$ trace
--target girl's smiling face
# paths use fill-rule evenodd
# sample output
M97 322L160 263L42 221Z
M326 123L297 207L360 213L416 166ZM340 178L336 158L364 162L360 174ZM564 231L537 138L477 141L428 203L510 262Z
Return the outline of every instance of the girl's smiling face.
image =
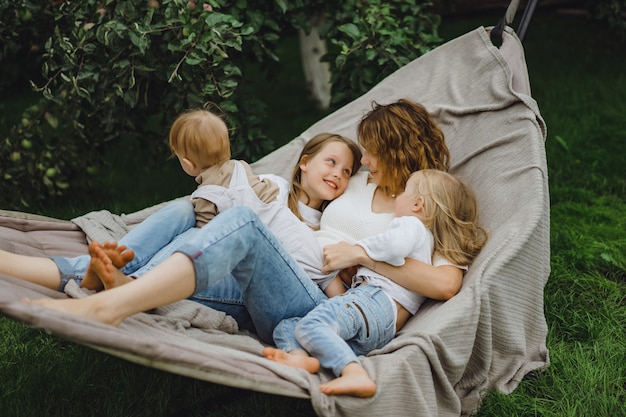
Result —
M313 208L319 208L323 201L330 201L335 199L341 195L346 189L351 175L354 162L353 155L348 146L340 142L333 141L326 144L322 150L312 157L305 155L302 158L299 166L301 170L301 186L306 195L300 196L306 205ZM305 200L308 195L308 201Z

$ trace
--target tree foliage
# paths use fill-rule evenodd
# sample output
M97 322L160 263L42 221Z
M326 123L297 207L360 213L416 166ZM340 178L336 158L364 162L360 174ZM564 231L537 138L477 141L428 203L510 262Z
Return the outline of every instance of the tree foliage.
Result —
M270 150L275 146L262 132L260 126L265 117L266 105L261 98L247 96L242 86L244 78L256 76L245 72L247 63L265 63L277 60L276 49L281 34L295 28L309 29L311 15L325 16L321 36L335 46L325 59L331 63L333 74L333 102L340 105L365 92L384 77L437 44L438 17L429 11L429 3L417 0L327 2L319 0L281 0L250 3L244 0L207 0L203 1L171 0L76 0L18 1L1 0L0 5L0 61L4 65L19 51L27 48L37 52L43 78L32 82L33 89L41 94L41 100L24 111L20 121L0 140L3 192L0 197L0 205L18 208L67 194L69 186L81 189L89 185L90 177L102 164L101 155L105 147L123 140L132 149L159 154L167 152L165 137L170 123L184 109L213 105L223 113L232 130L233 154L252 161Z
M429 50L441 41L436 31L441 19L430 10L431 3L422 4L397 0L391 1L349 2L341 3L339 10L329 11L328 16L320 30L320 36L337 46L337 51L324 58L332 64L333 71L331 81L333 85L332 94L332 102L336 104L344 104L355 98L355 92L362 94L393 72Z

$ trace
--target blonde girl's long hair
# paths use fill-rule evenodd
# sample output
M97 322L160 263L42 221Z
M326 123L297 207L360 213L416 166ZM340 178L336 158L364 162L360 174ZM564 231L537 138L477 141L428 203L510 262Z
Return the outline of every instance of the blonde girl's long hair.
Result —
M349 149L353 155L352 176L361 168L361 159L362 153L357 143L350 139L337 134L327 133L320 133L308 141L305 145L300 155L292 173L290 189L288 197L288 206L293 213L301 220L303 220L299 208L299 196L301 192L308 198L306 191L302 189L301 182L301 176L302 174L300 166L304 157L312 158L320 152L328 143L337 142L345 144ZM319 209L322 211L328 205L329 201L324 201Z
M388 195L398 194L402 192L409 177L413 172L424 169L435 169L445 171L449 169L449 151L442 131L423 105L407 99L401 99L390 104L384 105L373 102L371 111L364 116L358 126L357 133L359 142L363 148L378 158L378 169L382 175L380 179L379 188Z
M458 266L470 265L487 241L488 237L486 230L479 225L477 200L472 189L455 176L439 170L426 169L413 173L410 179L412 186L413 197L422 196L425 202L425 216L422 220L425 225L432 233L434 237L434 251Z

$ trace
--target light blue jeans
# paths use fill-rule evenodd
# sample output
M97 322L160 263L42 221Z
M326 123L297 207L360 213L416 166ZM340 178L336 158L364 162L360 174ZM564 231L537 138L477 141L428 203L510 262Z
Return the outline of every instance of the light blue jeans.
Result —
M124 270L128 275L141 276L145 271L177 251L184 253L193 260L196 273L196 291L190 299L224 312L234 317L242 328L254 329L262 340L271 343L273 329L283 319L296 316L303 316L327 297L291 256L280 242L249 207L234 207L221 213L205 226L199 229L194 227L189 224L187 210L181 202L174 202L148 218L131 231L135 236L120 242L141 253L141 259L146 259L152 250L152 258L145 261L143 267L138 263L132 266L137 270L132 272ZM66 258L54 258L63 275L74 278L83 276L89 261L89 256L85 261L68 263ZM83 268L78 271L71 269L77 266ZM187 230L175 234L187 226ZM131 246L130 240L139 246ZM143 226L139 232L134 231Z
M175 200L151 215L120 239L119 244L125 245L135 252L134 259L121 270L125 275L139 276L135 274L143 268L142 275L148 269L147 264L152 267L163 260L172 253L176 239L184 239L185 232L192 231L196 221L193 207L189 201L183 200ZM61 280L59 291L63 291L68 281L72 279L81 282L87 270L90 260L90 255L83 255L74 258L50 257L56 264L61 274ZM169 253L165 249L171 246Z
M285 318L304 316L321 302L327 298L320 288L314 283L265 224L259 218L252 209L244 206L237 206L223 212L198 231L197 236L177 249L188 256L194 263L196 282L195 294L203 294L226 277L238 284L243 303L249 314L260 338L267 342L271 342L274 328Z
M180 245L196 236L199 231L195 226L196 220L195 214L192 204L187 200L176 200L152 214L136 226L117 243L133 250L135 254L134 259L121 269L124 274L135 277L140 277L173 254ZM189 298L194 301L231 315L238 323L240 328L255 331L254 326L247 310L244 305L242 295L238 285L232 278L226 278L213 286ZM52 257L61 273L61 283L58 291L63 292L68 281L72 279L80 283L86 273L90 260L89 254L72 258Z
M276 326L273 335L276 346L285 351L289 352L297 348L306 350L310 355L318 359L322 367L332 370L336 376L340 376L343 369L351 362L360 363L357 355L365 355L375 349L381 348L392 340L395 334L396 307L386 294L379 287L368 285L360 285L359 287L350 289L344 294L327 299L305 316L301 318L294 317L284 320Z

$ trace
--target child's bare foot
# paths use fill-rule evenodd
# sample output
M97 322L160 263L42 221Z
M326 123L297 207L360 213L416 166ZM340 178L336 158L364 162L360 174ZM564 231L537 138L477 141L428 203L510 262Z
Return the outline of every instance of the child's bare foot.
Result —
M110 258L112 263L116 268L121 269L134 259L134 251L128 248L124 245L120 245L116 242L105 242L102 246L106 255Z
M89 252L91 260L85 276L81 283L81 287L91 290L101 290L103 287L108 290L132 281L133 279L123 274L120 270L134 258L134 252L123 245L119 246L114 242L107 242L102 246L97 241L92 241L89 245Z
M375 383L369 376L364 368L356 362L352 362L343 369L341 376L320 386L320 391L325 394L330 395L350 395L360 397L371 397L375 395L377 388Z
M311 373L315 373L319 370L320 366L319 360L309 356L304 350L295 350L288 353L279 349L271 347L267 347L263 349L263 354L267 359L293 367L304 369Z
M95 270L94 259L99 258L96 252L96 248L100 246L99 242L95 241L91 241L88 247L88 252L91 257L90 263L87 269L86 273L81 282L80 287L85 289L99 291L104 287L103 284Z

